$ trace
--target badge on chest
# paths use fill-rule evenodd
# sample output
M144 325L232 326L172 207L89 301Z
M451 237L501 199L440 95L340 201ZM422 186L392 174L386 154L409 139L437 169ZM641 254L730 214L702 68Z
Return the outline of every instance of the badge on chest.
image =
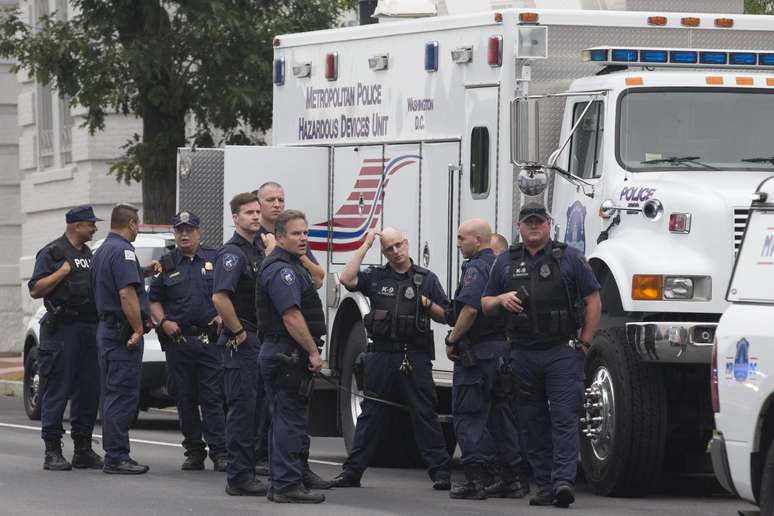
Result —
M551 269L549 265L544 263L540 267L539 272L539 276L544 279L547 279L551 277L552 273L551 274Z

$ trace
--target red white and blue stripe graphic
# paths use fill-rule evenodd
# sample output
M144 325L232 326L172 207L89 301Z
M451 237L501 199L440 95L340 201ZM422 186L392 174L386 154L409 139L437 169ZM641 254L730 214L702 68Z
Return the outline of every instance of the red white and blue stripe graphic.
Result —
M327 251L330 236L332 252L343 252L355 250L361 245L369 229L378 227L387 186L390 180L398 171L407 166L416 163L422 158L418 155L403 155L390 159L364 159L352 190L345 202L338 208L332 221L313 224L309 231L309 244L312 250Z

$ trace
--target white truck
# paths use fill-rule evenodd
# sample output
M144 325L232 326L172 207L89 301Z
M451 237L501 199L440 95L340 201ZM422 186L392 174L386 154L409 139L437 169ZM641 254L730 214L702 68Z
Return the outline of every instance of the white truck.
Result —
M414 261L436 272L448 293L454 293L462 259L455 247L456 226L472 216L489 220L497 231L515 240L514 215L528 196L543 196L554 216L554 237L584 250L601 284L605 318L587 360L587 387L581 449L585 476L595 492L606 495L644 495L664 466L685 467L695 459L707 462L706 447L714 427L708 387L710 355L716 324L726 305L723 296L748 210L749 193L773 170L771 144L774 131L774 18L734 14L520 9L506 9L275 37L273 147L225 147L222 172L205 172L219 151L180 151L179 205L214 220L209 236L223 241L232 231L227 199L271 179L285 186L288 207L303 208L309 217L311 245L327 272L327 284L321 291L328 310L327 370L347 390L358 390L352 375L352 362L367 343L361 320L370 307L362 296L345 291L337 276L370 227L397 226L407 235ZM436 358L433 364L441 414L449 414L452 365L443 352L444 328L436 327ZM410 430L397 412L378 460L405 458L412 441ZM336 424L349 445L360 399L340 391L336 397ZM367 254L365 264L382 263L378 247Z
M712 397L717 429L710 444L713 466L720 482L727 490L750 502L759 503L762 516L774 516L774 412L771 405L774 400L774 333L771 323L774 315L774 176L761 183L754 195L744 236L727 293L727 299L731 303L721 317L716 333L716 344L712 358Z

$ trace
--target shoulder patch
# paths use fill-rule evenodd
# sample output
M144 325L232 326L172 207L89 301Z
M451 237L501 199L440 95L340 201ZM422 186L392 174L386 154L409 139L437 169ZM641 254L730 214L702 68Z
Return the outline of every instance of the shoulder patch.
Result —
M136 261L136 257L135 252L127 249L128 250L124 250L124 254L125 260L132 261Z
M468 286L472 284L472 283L476 281L478 275L478 271L473 267L469 267L466 271L463 277L463 285Z
M291 267L286 267L280 270L280 276L284 283L289 286L294 284L296 279L296 273Z
M238 263L239 259L235 254L228 253L223 256L223 265L226 271L232 271Z

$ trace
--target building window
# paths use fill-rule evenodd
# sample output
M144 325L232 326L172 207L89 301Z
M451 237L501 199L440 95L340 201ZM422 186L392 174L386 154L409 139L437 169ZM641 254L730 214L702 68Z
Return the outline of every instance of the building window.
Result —
M490 144L489 133L487 127L474 127L471 132L470 163L470 189L474 198L484 198L488 197L489 189L489 166Z

